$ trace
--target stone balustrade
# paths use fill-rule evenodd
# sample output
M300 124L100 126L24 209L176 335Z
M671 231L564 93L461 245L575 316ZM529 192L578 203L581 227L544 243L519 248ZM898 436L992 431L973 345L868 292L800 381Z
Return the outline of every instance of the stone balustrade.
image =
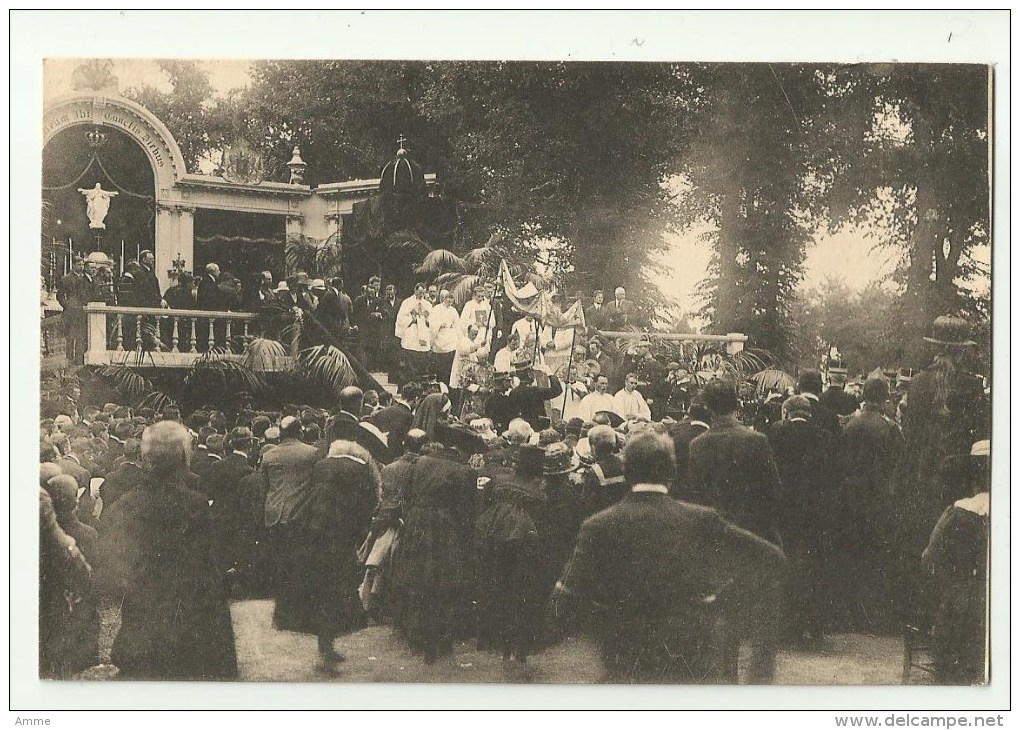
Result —
M85 355L85 365L128 364L134 366L165 367L188 367L205 352L215 348L222 357L240 356L245 340L254 334L254 313L112 306L101 303L91 303L86 306L88 348Z

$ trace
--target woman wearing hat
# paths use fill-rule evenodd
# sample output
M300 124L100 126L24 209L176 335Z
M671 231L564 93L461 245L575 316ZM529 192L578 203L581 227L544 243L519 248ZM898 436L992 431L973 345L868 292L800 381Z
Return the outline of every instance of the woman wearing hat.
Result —
M425 663L434 663L439 656L451 653L455 636L467 630L473 630L470 603L475 586L474 539L477 475L467 462L472 453L484 448L480 438L467 427L456 424L438 424L435 433L443 447L418 458L414 464L400 499L401 516L404 521L394 559L393 602L394 626L414 652L424 655Z
M548 537L549 569L547 580L548 595L571 554L582 518L582 506L583 488L572 477L580 466L580 459L573 449L560 441L546 447L543 467L546 507L540 528Z
M548 597L548 551L544 536L540 531L541 513L546 501L543 485L544 449L526 444L518 452L513 471L495 470L488 489L492 503L479 517L476 530L479 559L479 648L492 648L502 652L503 659L524 662L537 645L542 633L543 608Z
M988 564L990 486L990 441L984 440L973 444L961 477L971 486L973 496L960 499L945 510L935 527L921 560L934 578L936 592L936 606L933 637L936 678L942 684L975 684L987 681L987 635L986 619Z

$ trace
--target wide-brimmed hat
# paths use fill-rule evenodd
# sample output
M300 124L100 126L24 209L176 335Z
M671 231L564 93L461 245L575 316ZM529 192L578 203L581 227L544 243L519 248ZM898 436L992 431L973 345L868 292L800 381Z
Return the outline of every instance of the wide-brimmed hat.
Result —
M604 414L608 417L611 427L617 428L624 423L624 419L614 411L604 410L602 411L598 411L595 415Z
M452 423L437 423L435 431L437 441L448 447L461 448L474 453L482 453L487 449L482 438L468 426L454 422Z
M930 336L923 336L924 341L934 344L950 347L968 347L976 345L976 342L970 339L970 327L966 320L960 317L943 315L936 318L930 329Z
M990 457L990 439L985 439L973 443L971 448L970 455L972 457Z
M284 292L289 291L289 284L285 281L280 281L274 291L279 292Z
M551 445L545 449L545 455L543 469L544 474L548 476L564 474L572 472L579 468L580 464L580 459L574 451L568 446L562 442L558 442Z
M326 282L322 279L314 279L309 282L308 287L311 289L326 289Z
M98 251L89 254L83 261L88 264L95 264L99 265L112 266L114 262L105 253Z

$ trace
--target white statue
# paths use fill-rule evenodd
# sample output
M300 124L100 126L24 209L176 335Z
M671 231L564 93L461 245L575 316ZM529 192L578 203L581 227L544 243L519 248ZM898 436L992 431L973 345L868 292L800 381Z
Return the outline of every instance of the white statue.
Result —
M114 191L106 191L102 189L100 183L97 183L93 189L78 189L78 192L84 195L87 201L87 215L89 219L89 225L90 229L105 229L105 225L104 221L109 210L111 198L119 194Z

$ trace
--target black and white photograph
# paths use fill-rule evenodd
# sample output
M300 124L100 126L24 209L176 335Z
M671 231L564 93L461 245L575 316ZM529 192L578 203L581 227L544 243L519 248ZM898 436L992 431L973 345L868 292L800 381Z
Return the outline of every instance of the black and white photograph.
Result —
M1008 471L1008 424L992 414L1009 394L997 361L1008 349L1008 268L992 270L1009 238L995 196L995 169L1009 136L995 124L1003 70L994 56L961 60L911 54L706 54L660 43L652 58L543 52L464 58L449 27L428 53L377 36L370 53L238 43L228 53L196 54L182 37L178 53L45 52L37 63L40 126L25 143L41 177L12 276L29 282L38 241L39 358L25 345L25 413L30 421L38 386L39 529L26 547L22 598L37 601L38 654L17 659L48 692L146 681L204 683L343 685L496 685L593 685L841 687L984 688L1009 675L1009 653L993 664L992 646L1008 644L1009 623L993 623L991 595L1007 590L1008 530ZM626 18L684 28L684 12L547 13L561 27ZM293 11L266 15L281 38L346 16ZM242 32L243 13L216 11L194 19ZM904 26L925 12L839 14ZM492 25L545 15L535 10L475 14ZM401 11L374 11L370 27L408 26ZM458 12L422 11L411 24L428 34L424 14L455 28ZM962 12L984 32L1009 11ZM36 27L72 12L30 13ZM36 519L12 501L11 524ZM718 25L753 13L709 12ZM12 409L12 432L32 430ZM12 298L12 330L25 328ZM11 461L29 471L23 449Z

